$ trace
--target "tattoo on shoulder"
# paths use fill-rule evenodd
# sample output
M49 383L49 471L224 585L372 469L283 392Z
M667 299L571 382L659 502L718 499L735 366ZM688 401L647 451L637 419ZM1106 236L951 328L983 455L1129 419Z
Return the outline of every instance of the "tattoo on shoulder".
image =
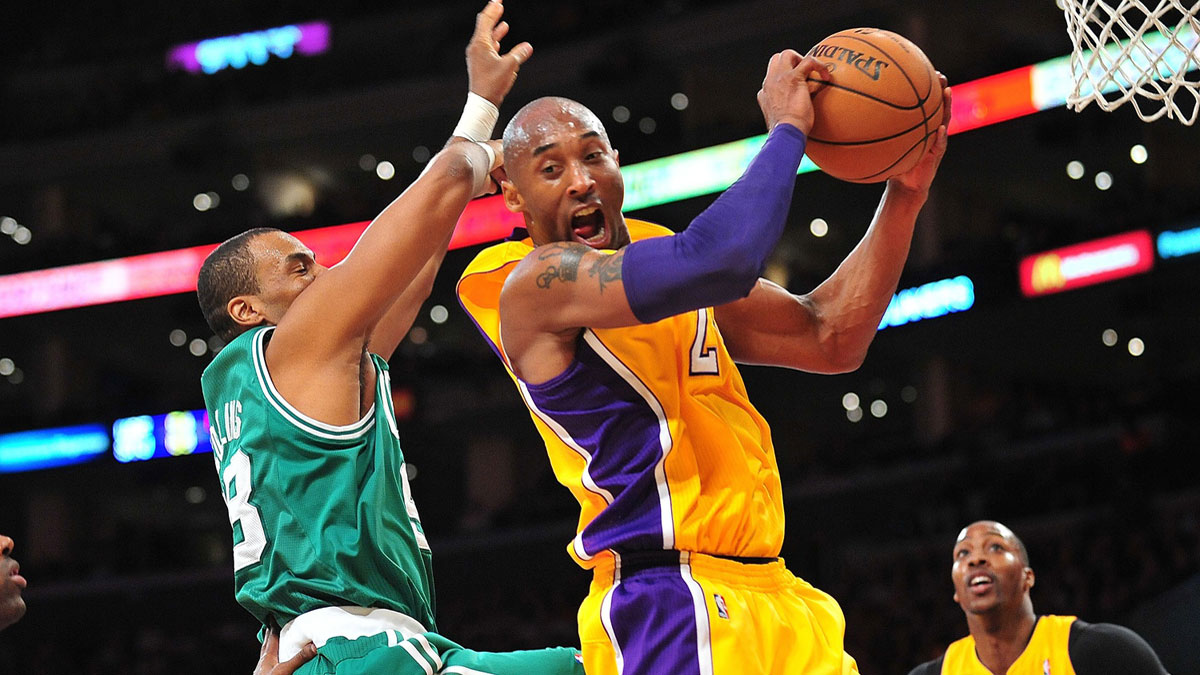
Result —
M624 249L621 250L611 255L602 256L591 265L588 271L589 276L597 277L598 282L602 294L606 284L622 280L622 262L624 254Z
M579 269L583 258L591 249L585 245L571 242L548 245L538 255L538 260L547 263L542 271L536 276L536 284L539 288L549 289L554 281L569 282L577 282ZM599 256L587 269L587 276L597 278L601 293L608 284L622 279L621 266L624 251L620 250L616 254Z
M555 280L566 282L572 282L576 280L579 266L583 256L589 248L584 245L575 243L556 243L548 246L538 254L538 260L543 261L548 261L544 269L536 278L536 283L539 288L548 289Z

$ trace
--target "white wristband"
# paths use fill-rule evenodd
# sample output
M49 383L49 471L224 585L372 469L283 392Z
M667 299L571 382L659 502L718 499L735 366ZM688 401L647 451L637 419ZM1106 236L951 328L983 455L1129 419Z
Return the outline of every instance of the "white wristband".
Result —
M491 139L499 114L497 106L487 99L469 91L462 115L452 135L478 142Z
M473 194L477 197L486 194L490 191L490 173L496 162L496 153L487 142L476 142L476 144L483 149L487 156L488 160L486 164L482 168L473 162L472 164L473 176Z

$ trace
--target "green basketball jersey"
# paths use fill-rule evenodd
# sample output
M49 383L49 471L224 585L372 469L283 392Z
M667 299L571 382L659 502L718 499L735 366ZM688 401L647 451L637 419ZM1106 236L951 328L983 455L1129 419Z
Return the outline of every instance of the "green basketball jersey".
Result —
M227 345L204 371L202 381L216 466L233 530L234 544L235 595L239 603L265 624L271 618L281 626L302 613L322 607L347 605L395 610L414 618L430 631L436 630L430 553L409 487L393 411L387 361L376 355L370 356L377 378L375 405L359 422L344 426L329 425L303 415L279 395L266 368L265 347L274 327L250 329Z

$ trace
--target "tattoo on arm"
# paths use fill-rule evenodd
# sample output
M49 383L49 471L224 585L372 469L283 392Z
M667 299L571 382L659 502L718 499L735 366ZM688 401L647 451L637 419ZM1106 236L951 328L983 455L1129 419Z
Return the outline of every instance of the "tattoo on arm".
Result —
M622 264L624 253L623 249L614 254L604 256L595 261L588 270L589 276L594 276L598 280L601 294L607 284L622 279Z
M550 261L536 278L536 284L539 288L548 289L554 281L573 282L577 280L582 257L592 249L584 245L576 243L558 243L546 247L538 256L539 261ZM624 249L614 254L601 256L589 265L587 272L588 276L596 278L602 293L607 284L622 280L622 263Z
M558 264L547 264L543 272L537 276L536 283L539 288L548 289L553 281L557 279L566 282L571 282L576 280L579 265L584 254L589 248L581 244L561 243L548 246L546 250L540 253L538 259L544 261L557 259Z

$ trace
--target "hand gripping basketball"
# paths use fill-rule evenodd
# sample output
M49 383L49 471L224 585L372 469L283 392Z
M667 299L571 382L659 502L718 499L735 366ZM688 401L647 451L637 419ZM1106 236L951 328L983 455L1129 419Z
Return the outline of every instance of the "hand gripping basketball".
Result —
M910 190L921 192L929 189L947 148L948 138L948 128L951 122L952 100L952 93L945 75L937 71L938 82L942 90L943 100L942 118L934 139L928 150L913 168L908 171L892 177L889 182Z
M828 71L825 65L811 57L804 57L790 49L776 54L770 59L765 77L757 98L769 131L782 122L791 124L807 135L814 124L814 113L811 98L812 93L818 85L809 81L810 74L817 72L828 78Z

